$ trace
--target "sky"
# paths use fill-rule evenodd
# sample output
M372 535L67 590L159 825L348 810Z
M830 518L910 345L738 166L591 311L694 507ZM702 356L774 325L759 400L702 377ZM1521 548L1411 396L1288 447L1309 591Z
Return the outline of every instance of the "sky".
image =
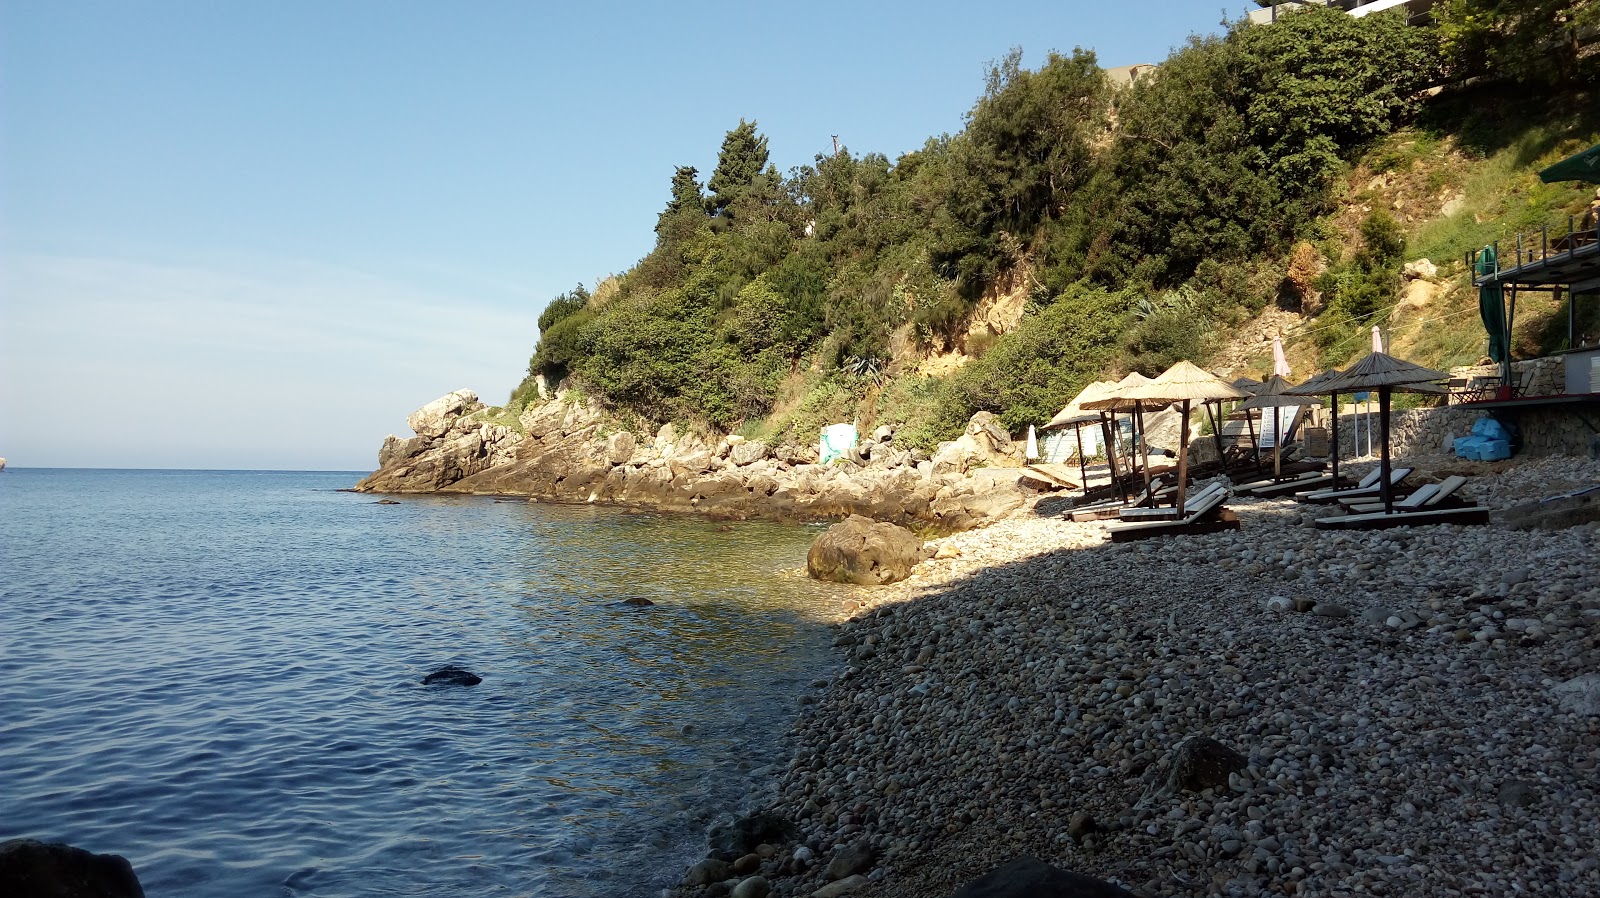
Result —
M208 2L0 2L0 453L12 466L370 470L385 433L409 434L404 417L433 398L463 386L498 405L525 374L541 308L555 295L627 269L650 249L675 165L693 165L709 178L723 135L743 118L757 120L779 170L810 163L832 143L894 158L962 125L990 62L1021 46L1028 68L1079 45L1096 51L1104 67L1160 61L1191 33L1215 33L1245 6L1159 0L1133 3L640 3Z

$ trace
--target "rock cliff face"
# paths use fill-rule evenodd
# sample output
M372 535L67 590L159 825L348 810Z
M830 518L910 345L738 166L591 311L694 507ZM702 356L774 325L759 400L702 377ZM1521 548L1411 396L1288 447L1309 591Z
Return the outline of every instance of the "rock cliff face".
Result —
M993 421L975 419L963 439L943 446L932 460L895 446L884 428L844 461L827 466L815 464L816 447L771 446L730 436L713 445L667 424L651 437L608 428L609 421L598 409L564 395L525 410L517 420L520 430L494 421L472 390L459 390L430 403L407 418L415 437L387 437L379 454L379 469L355 486L360 492L427 492L516 495L563 502L595 502L673 511L691 511L733 518L840 519L856 513L880 521L927 524L946 531L965 530L1016 511L1030 494L1017 484L1017 469L990 466L1009 461L1015 447Z

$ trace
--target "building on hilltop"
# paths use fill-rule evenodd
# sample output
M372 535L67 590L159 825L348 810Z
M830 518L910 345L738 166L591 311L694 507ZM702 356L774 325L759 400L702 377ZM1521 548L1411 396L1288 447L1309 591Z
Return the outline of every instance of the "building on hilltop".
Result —
M1144 76L1156 70L1157 64L1142 63L1105 69L1105 76L1112 87L1117 88L1127 87L1138 81Z
M1278 15L1299 8L1311 6L1329 6L1344 10L1354 17L1360 17L1398 7L1405 7L1410 21L1414 24L1420 24L1429 20L1434 0L1255 0L1260 9L1249 11L1248 18L1252 24L1267 24L1275 21Z

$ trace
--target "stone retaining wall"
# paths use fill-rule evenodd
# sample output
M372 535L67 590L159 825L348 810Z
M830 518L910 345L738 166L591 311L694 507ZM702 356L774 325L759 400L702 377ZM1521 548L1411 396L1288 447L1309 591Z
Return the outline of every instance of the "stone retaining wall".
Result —
M1565 360L1561 357L1542 357L1512 362L1513 379L1518 384L1521 395L1532 396L1562 395L1566 390ZM1457 367L1449 369L1451 379L1498 378L1501 368L1496 364ZM1525 390L1521 388L1522 379L1530 370L1534 373ZM1451 402L1463 401L1468 397L1452 397Z
M1600 427L1600 409L1579 405L1560 405L1479 409L1455 406L1396 411L1391 418L1391 444L1394 455L1426 454L1452 450L1447 441L1469 434L1473 424L1480 416L1491 415L1521 436L1520 455L1534 456L1555 455L1589 456L1596 441L1597 431L1588 421ZM1355 440L1357 415L1345 415L1340 418L1341 440L1341 458L1357 455Z

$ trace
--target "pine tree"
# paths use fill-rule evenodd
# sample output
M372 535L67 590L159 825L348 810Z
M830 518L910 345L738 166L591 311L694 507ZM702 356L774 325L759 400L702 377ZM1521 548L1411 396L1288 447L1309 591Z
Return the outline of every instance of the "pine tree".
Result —
M678 166L675 171L671 184L671 198L665 209L658 217L658 222L655 229L658 236L662 235L669 221L681 213L688 211L701 215L705 213L706 201L697 178L698 172L694 166Z
M756 132L756 121L747 122L741 118L739 125L727 133L720 150L718 165L707 185L712 193L707 208L714 214L724 214L734 203L748 192L752 184L768 165L768 139Z

